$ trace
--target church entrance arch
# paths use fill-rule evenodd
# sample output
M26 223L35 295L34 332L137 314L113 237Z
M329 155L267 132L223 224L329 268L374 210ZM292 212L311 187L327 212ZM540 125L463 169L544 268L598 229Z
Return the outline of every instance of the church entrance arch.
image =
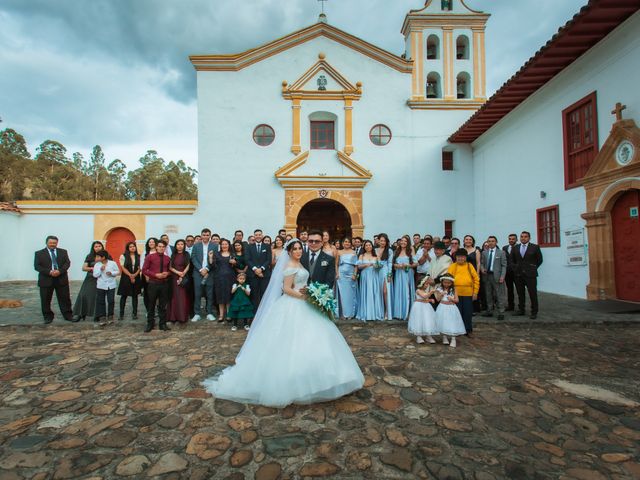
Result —
M640 279L637 274L640 270L640 256L636 255L637 246L640 242L640 219L637 214L640 206L640 190L633 189L625 192L617 199L611 211L611 221L613 233L613 242L616 296L622 300L640 302Z
M128 228L118 227L111 230L106 237L105 248L110 254L115 261L119 264L120 255L124 252L125 245L129 242L135 242L136 240L135 236Z
M351 216L347 209L340 202L326 198L318 198L310 201L304 205L298 214L297 219L297 234L303 230L308 230L316 229L328 231L332 240L339 239L352 236L352 227Z

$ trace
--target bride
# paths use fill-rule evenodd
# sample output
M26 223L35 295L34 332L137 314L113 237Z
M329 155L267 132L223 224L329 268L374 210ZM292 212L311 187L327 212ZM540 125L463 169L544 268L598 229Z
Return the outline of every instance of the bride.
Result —
M303 250L301 242L296 238L288 242L273 271L268 289L263 297L248 336L233 366L227 368L218 375L203 382L206 389L216 397L243 403L257 404L274 407L283 407L291 403L306 404L331 400L360 389L364 382L364 377L349 347L336 325L305 300L305 293L309 272L299 263Z

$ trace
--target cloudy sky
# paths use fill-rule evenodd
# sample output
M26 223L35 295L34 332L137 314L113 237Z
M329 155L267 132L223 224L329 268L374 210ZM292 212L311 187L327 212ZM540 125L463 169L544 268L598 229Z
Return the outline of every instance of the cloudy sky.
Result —
M71 152L80 151L87 159L94 144L101 144L109 160L120 158L132 168L147 149L156 149L164 159L182 159L192 166L197 167L197 135L195 73L188 59L189 54L237 53L315 23L320 7L316 0L53 0L1 0L0 5L0 129L10 127L25 135L32 155L40 143L47 139L59 140ZM587 0L466 0L471 8L491 13L486 35L488 95L492 94L507 79L585 4ZM403 38L399 32L406 12L424 5L422 0L329 0L325 8L329 23L398 55L403 52Z

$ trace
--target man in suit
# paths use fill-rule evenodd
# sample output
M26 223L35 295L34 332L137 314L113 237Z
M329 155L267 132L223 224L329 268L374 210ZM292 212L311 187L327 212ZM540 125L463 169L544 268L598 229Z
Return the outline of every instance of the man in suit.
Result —
M51 302L54 291L55 291L59 307L64 319L68 321L75 322L80 319L73 319L72 306L70 297L69 282L67 272L70 267L70 260L66 250L58 248L58 237L49 235L46 239L46 248L35 252L34 261L34 268L38 273L38 285L40 289L41 308L45 324L50 324L53 320L54 314L51 308Z
M359 257L361 252L362 252L362 246L363 240L362 238L357 236L353 238L353 248L355 251L357 257Z
M308 243L308 231L304 229L300 231L299 236L299 240L301 241L303 248L303 253L307 253L309 248Z
M193 277L195 304L194 307L194 315L191 321L196 322L200 320L201 299L203 295L206 297L206 319L213 322L215 319L213 311L214 300L213 295L213 274L209 270L208 262L209 252L217 252L217 246L211 240L211 232L208 228L204 228L201 232L201 242L194 244L191 257L191 262L193 266Z
M263 233L261 229L256 229L253 235L255 242L247 248L246 254L248 267L248 279L251 290L250 296L256 310L257 310L263 295L267 288L270 278L271 273L272 251L269 245L263 243Z
M505 288L504 284L507 270L507 256L505 252L497 247L497 238L494 236L489 236L487 240L487 245L488 249L482 251L480 268L485 288L486 310L485 317L489 317L493 316L493 308L495 302L498 312L498 320L504 320L505 305L504 307Z
M312 283L316 282L325 284L333 288L335 280L335 259L331 256L322 251L322 232L318 230L311 230L308 235L308 243L309 249L307 253L303 253L301 260L302 266L310 272L308 283Z
M508 244L502 247L503 251L506 253L507 259L507 272L505 278L505 282L507 293L507 304L506 311L513 311L515 307L514 299L515 281L511 256L512 251L517 242L517 234L510 234L508 237Z
M543 262L543 258L539 246L530 242L530 232L523 231L520 236L520 243L516 245L512 248L511 257L515 279L515 284L518 296L518 310L514 315L521 316L525 315L525 286L528 291L531 304L531 312L530 319L536 319L538 311L537 284L538 269Z

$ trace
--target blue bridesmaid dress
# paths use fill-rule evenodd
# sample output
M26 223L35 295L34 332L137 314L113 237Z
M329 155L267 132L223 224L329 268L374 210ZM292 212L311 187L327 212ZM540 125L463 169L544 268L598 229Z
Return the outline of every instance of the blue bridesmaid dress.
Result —
M353 254L344 254L340 255L338 268L339 276L337 283L338 311L339 317L352 318L356 316L357 294L357 280L354 280L352 276L356 268L357 258L355 253Z
M412 303L415 296L414 271L412 267L408 269L399 269L395 270L393 294L393 318L407 320ZM410 264L410 258L406 256L399 256L394 263L398 264Z
M388 279L393 277L393 250L389 248L387 260L385 261L380 260L382 267L377 271L380 279L381 293L384 302L384 291L383 287L386 282L387 290L386 296L387 314L387 319L391 319L393 311L392 307L393 303L393 282ZM383 304L383 319L384 317L384 303Z
M377 270L373 266L359 270L360 274L360 280L357 299L357 311L356 318L363 321L372 320L383 320L384 312L384 306L382 296L382 286L380 282L380 277ZM375 265L375 260L371 261L361 259L356 263L359 265L366 264Z

